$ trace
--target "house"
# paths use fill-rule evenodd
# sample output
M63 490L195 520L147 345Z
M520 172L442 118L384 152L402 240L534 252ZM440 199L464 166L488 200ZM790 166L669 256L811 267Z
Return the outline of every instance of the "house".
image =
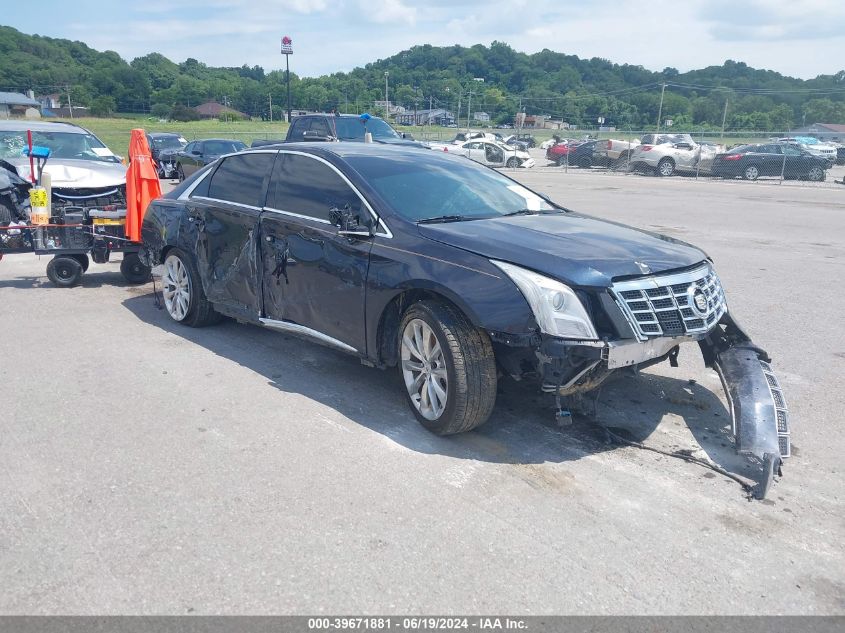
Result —
M429 125L448 125L455 122L454 114L450 111L440 108L434 109L424 109L415 111L406 111L405 113L397 115L396 120L397 124L402 125L416 125L420 126Z
M41 114L41 103L33 98L29 96L19 93L5 92L0 92L0 118L18 117L35 118L40 118Z
M819 123L816 123L796 129L790 130L789 136L812 136L822 140L845 140L845 124Z
M546 127L546 123L551 117L544 115L527 115L519 111L514 118L514 125L518 128L528 128L543 129Z
M481 111L477 111L472 114L473 120L480 122L490 122L490 116L488 113Z
M389 110L388 111L390 115L396 115L403 114L407 111L403 106L397 105L394 103L389 101L387 102ZM384 110L386 101L382 100L375 100L374 103L374 108Z
M52 110L56 110L62 107L61 100L61 95L57 93L52 93L54 94L43 95L36 98L40 101L42 109Z
M233 117L249 119L248 115L226 106L215 101L210 101L195 107L194 110L198 112L202 118L209 119L216 119L225 114L231 114Z

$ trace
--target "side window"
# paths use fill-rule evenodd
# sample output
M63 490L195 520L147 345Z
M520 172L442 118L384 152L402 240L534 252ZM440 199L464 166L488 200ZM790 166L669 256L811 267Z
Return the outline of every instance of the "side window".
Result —
M192 142L187 145L186 146L184 150L185 153L190 154L196 147L196 142Z
M329 127L327 122L323 117L314 118L311 122L310 131L323 136L332 136L333 134Z
M357 195L336 171L326 164L314 158L297 154L286 154L282 153L273 170L267 205L279 210L297 214L320 220L329 221L329 213L332 208L342 208L347 205L355 212L361 212L361 200Z
M301 117L293 120L291 129L290 138L293 140L297 140L302 139L303 135L307 128L308 119Z
M270 170L275 154L269 153L248 153L231 156L223 161L211 177L209 188L208 197L220 200L258 207L263 206L263 185L266 174Z
M796 156L802 153L800 149L792 145L783 145L783 150L786 155Z

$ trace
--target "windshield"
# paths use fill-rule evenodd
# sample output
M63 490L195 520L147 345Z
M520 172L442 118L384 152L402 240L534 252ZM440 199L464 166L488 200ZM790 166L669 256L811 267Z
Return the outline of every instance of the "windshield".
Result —
M51 150L51 159L73 159L90 160L102 162L119 163L119 159L98 139L90 134L81 133L32 131L32 145L47 147ZM0 131L0 158L20 158L23 154L23 150L27 146L26 131Z
M173 136L169 136L167 137L154 137L152 138L155 149L180 149L188 143L185 138Z
M402 138L400 134L384 121L376 118L370 118L366 123L362 120L358 118L346 117L338 117L334 118L338 140L363 140L365 132L369 131L372 135L374 139L386 139L390 140Z
M463 219L493 218L522 211L551 212L559 210L535 193L492 170L462 158L445 156L441 154L432 157L420 152L420 156L349 156L348 161L392 208L399 215L413 222L444 216L459 216Z

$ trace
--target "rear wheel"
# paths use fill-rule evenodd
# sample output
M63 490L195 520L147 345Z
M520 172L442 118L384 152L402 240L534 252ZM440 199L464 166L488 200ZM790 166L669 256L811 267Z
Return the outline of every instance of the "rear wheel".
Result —
M165 307L168 313L173 320L192 327L202 327L219 321L220 315L214 311L212 304L206 298L196 266L187 254L178 249L174 249L168 253L164 263L164 271L162 275L162 291Z
M667 177L672 176L675 171L675 165L674 161L670 158L662 158L658 164L657 169L657 175L663 177Z
M129 253L124 255L123 261L121 262L120 269L124 277L129 283L136 284L143 284L150 280L151 269L144 264L137 253Z
M748 165L743 172L743 178L746 180L753 181L758 178L760 173L759 168L755 165Z
M400 366L409 403L416 418L425 428L439 435L448 435L468 431L481 425L489 418L495 404L497 378L495 360L491 343L487 334L473 326L464 315L452 306L432 301L415 303L404 314L399 329Z
M592 160L587 157L583 157L585 158L581 158L578 162L578 166L581 168L591 168L592 166Z
M49 279L55 286L67 288L77 285L80 281L84 271L79 260L73 257L65 256L56 256L48 263L46 272Z

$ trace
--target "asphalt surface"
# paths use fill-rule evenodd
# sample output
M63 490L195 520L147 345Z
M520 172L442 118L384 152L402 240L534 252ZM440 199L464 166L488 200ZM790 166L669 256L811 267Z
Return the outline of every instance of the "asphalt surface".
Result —
M446 439L430 435L415 422L403 400L399 373L364 368L355 359L312 343L232 321L199 331L175 325L154 303L151 284L135 288L124 283L116 263L92 266L79 288L55 290L43 276L47 260L17 255L0 261L0 382L0 614L423 613L608 614L845 614L845 533L842 478L845 345L843 277L845 273L845 190L756 183L716 183L570 172L550 168L509 172L572 208L698 243L715 259L733 313L773 358L793 414L794 454L767 502L749 501L737 483L698 466L640 449L612 445L596 424L581 418L560 431L549 402L529 389L506 383L491 421L473 433ZM745 476L747 465L733 454L724 400L716 374L704 368L696 346L686 346L677 369L662 365L604 386L597 409L598 422L660 449L688 449Z

